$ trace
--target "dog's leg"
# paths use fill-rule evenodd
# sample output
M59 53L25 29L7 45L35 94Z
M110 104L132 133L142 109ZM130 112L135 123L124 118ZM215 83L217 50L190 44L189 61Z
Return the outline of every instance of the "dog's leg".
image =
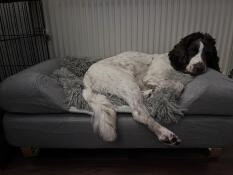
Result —
M143 103L143 97L139 87L135 81L135 80L125 74L120 77L120 80L114 80L119 82L123 85L119 85L117 89L112 93L114 93L124 99L129 105L131 107L133 118L137 121L141 123L146 125L151 131L155 133L160 141L165 143L167 144L176 145L180 143L182 141L175 134L166 128L161 125L152 118Z
M149 95L150 94L155 90L157 90L165 88L169 88L173 89L176 95L179 96L183 92L184 88L184 84L183 84L180 82L173 80L165 80L161 79L160 81L151 81L143 82L147 84L145 85L149 87L152 89L144 91L143 94L145 96Z
M166 144L175 145L179 144L181 141L175 134L166 128L161 125L152 118L147 111L142 101L142 97L141 94L138 94L138 96L135 96L130 100L128 102L132 110L133 118L137 121L141 123L146 125L151 131L155 133L160 141L166 143Z
M86 89L83 90L83 96L84 98L88 103L90 105L94 112L94 120L93 127L94 125L94 130L98 132L101 137L106 141L114 141L116 138L116 113L114 110L112 105L107 98L103 95L94 93L91 89L86 88Z

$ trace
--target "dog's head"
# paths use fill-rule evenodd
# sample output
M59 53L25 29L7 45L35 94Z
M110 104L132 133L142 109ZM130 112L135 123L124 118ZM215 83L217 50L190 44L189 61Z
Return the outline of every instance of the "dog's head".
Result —
M189 35L185 37L177 44L174 47L169 53L169 57L172 67L176 70L193 75L198 75L205 72L207 68L208 67L212 68L218 71L220 71L219 64L218 65L219 59L217 55L217 51L215 45L215 41L212 37L211 35L198 32Z

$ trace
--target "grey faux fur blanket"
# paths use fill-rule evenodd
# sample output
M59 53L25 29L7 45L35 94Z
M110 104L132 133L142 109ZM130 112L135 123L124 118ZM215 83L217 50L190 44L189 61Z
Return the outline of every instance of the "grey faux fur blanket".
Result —
M79 109L77 111L86 113L91 114L93 113L91 109L87 103L82 96L83 82L83 77L85 73L91 65L100 59L84 58L70 58L68 57L60 59L61 67L53 72L51 76L52 78L56 79L59 84L63 88L67 98L66 101L68 107L72 109L72 108ZM179 107L177 101L179 97L175 95L174 90L170 88L165 88L160 90L156 91L151 95L147 97L144 97L144 103L148 110L150 114L156 118L159 121L164 123L177 122L180 117L183 116L182 110ZM124 112L128 113L132 111L130 109L127 105L125 101L118 97L114 95L102 92L111 102L114 106L117 112ZM178 81L185 85L186 85L192 80L192 76L175 71L169 74L170 79Z

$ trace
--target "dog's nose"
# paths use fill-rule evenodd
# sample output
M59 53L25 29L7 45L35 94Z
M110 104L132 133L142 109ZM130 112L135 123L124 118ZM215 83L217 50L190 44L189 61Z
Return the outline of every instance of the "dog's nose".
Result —
M199 62L195 64L194 63L192 73L196 75L200 74L204 72L206 67L205 68L205 64L201 62Z

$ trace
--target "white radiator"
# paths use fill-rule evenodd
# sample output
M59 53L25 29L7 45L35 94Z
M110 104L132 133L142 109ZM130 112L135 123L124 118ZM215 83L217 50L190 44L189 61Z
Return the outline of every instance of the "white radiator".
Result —
M69 56L76 57L86 56L97 57L107 57L128 50L132 50L150 53L159 53L168 52L180 38L194 31L208 32L216 39L218 52L221 59L220 63L222 70L226 73L232 68L233 46L233 0L43 0L44 9L48 32L51 36L52 41L50 44L52 53L57 57Z

